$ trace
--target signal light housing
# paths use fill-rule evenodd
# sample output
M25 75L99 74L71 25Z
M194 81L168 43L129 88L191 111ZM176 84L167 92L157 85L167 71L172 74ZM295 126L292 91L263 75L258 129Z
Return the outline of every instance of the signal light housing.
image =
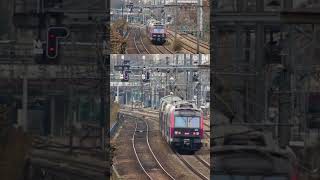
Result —
M49 27L47 33L47 56L49 59L53 59L57 58L58 54L58 39L66 38L69 34L69 32L67 28L63 27Z
M126 81L125 82L129 81L129 72L128 71L124 71L123 73L123 77L122 81Z

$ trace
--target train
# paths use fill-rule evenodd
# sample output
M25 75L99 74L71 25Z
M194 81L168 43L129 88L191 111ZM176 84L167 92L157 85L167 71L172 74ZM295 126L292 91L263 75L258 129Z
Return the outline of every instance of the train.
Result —
M167 35L165 25L161 23L161 22L154 19L150 19L147 21L146 28L146 33L149 40L154 44L164 44L166 41Z
M159 121L160 130L162 136L170 146L177 150L182 150L187 151L194 152L198 150L202 147L202 140L204 136L204 123L203 112L193 103L188 102L177 96L173 95L169 95L161 98L160 100Z

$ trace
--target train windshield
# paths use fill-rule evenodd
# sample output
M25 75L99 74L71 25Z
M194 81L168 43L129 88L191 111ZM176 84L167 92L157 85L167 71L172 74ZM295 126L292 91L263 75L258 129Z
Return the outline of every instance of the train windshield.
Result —
M175 127L178 128L200 128L200 117L190 117L184 116L186 117L180 116L176 116L175 119Z
M260 176L240 175L213 175L211 178L211 180L289 180L289 178L285 176Z
M155 25L155 29L164 29L164 26L162 25Z

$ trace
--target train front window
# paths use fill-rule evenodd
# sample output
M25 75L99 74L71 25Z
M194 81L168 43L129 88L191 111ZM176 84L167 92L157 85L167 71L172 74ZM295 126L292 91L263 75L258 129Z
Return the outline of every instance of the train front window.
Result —
M254 176L246 175L248 176L240 175L213 175L211 178L211 180L289 180L289 178L284 176Z
M155 29L164 29L164 26L155 26Z
M200 128L200 117L188 117L178 116L176 117L175 118L175 127L178 128Z

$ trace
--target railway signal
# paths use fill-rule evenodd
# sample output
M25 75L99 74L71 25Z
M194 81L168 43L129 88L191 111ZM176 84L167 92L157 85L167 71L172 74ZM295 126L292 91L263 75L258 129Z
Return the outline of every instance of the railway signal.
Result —
M147 70L146 70L145 66L142 71L142 79L145 83L146 82L150 81L150 72Z
M49 59L53 59L57 58L58 54L58 44L59 44L58 40L64 38L66 38L69 34L69 32L67 28L63 27L49 27L47 33L47 49L46 54Z
M125 70L124 72L123 70L123 77L122 81L124 82L128 82L129 80L129 71Z
M150 78L150 72L148 70L146 74L146 78L149 82Z

